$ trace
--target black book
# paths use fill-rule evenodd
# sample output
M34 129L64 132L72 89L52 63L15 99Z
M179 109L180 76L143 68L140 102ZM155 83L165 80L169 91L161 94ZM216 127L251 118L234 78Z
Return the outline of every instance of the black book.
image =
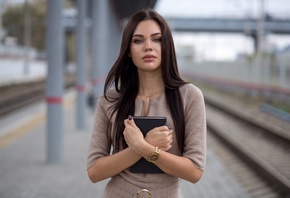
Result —
M135 123L139 128L145 137L148 132L152 129L156 127L162 126L166 125L167 119L166 117L148 116L136 116L134 117L133 118ZM142 158L132 166L130 167L130 171L134 173L164 173L162 170L153 163L148 162L146 159Z

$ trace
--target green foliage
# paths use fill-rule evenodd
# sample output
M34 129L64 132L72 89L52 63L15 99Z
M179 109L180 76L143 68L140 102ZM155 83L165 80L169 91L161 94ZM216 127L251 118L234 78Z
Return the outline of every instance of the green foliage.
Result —
M9 6L3 15L3 27L7 32L7 36L11 36L17 39L19 45L24 45L24 33L25 15L25 11L28 11L31 18L31 37L30 35L31 42L30 46L39 50L43 50L45 46L45 1L29 1L30 3L26 5L24 4L18 4L14 6Z

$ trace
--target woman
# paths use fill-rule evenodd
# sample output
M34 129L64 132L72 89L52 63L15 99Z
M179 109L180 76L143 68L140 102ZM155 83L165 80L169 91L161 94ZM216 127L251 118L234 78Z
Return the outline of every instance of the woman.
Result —
M97 104L94 128L89 149L88 162L88 175L93 183L112 177L106 187L103 197L130 197L151 195L153 197L177 198L180 179L195 183L201 178L205 165L206 143L206 125L204 100L201 91L193 85L182 80L179 75L172 35L166 21L157 13L149 8L138 12L129 20L124 30L119 56L109 73L105 82L104 91ZM142 116L167 116L167 126L157 127L148 132L144 139L142 132L136 125L132 116ZM144 158L159 167L165 173L161 174L143 173L132 173L129 168L142 158Z

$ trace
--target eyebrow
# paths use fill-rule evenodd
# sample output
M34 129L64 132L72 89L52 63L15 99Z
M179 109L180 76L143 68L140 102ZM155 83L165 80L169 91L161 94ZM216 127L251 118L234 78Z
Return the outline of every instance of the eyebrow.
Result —
M140 34L134 34L133 37L144 37L144 35ZM159 32L151 34L151 37L158 35L162 35L160 34L162 33Z

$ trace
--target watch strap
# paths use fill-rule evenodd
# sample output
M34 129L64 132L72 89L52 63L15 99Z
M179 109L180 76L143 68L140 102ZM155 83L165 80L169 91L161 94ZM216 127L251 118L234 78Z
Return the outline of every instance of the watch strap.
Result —
M158 160L160 152L160 150L158 146L156 146L154 151L150 154L147 160L147 161L152 162L154 162ZM157 159L152 159L154 157Z

